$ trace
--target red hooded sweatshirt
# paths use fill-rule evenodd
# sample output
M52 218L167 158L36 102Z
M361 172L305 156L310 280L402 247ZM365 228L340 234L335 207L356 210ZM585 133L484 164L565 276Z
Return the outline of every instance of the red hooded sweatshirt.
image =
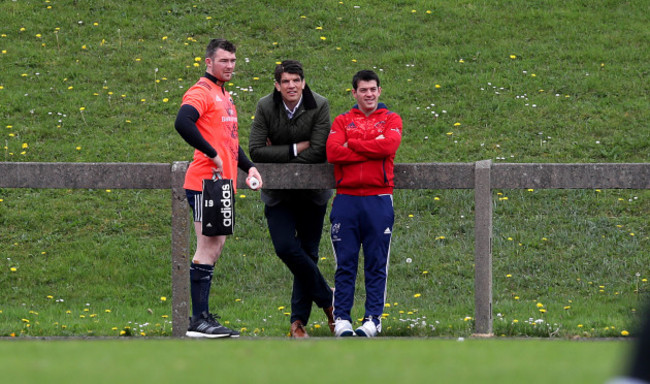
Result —
M327 142L326 150L328 162L334 164L334 171L337 193L361 196L391 194L394 186L394 162L395 154L400 144L402 135L402 118L396 113L389 111L383 103L379 103L377 110L367 117L356 105L349 111L336 117L333 123Z

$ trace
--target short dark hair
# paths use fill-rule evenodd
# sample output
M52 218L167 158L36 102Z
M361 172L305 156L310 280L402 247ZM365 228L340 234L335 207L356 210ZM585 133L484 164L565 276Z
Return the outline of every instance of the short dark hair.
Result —
M236 48L234 44L227 40L220 38L212 39L209 43L206 49L206 58L212 58L218 49L222 49L227 51L231 53L236 53Z
M304 74L302 65L299 61L295 60L285 60L278 64L275 68L274 76L276 82L280 83L281 79L283 73L298 74L303 81L304 77Z
M378 76L374 71L370 70L361 70L356 73L353 77L352 82L353 88L356 92L358 86L358 82L361 81L370 81L375 80L377 84L378 88L380 85L380 81Z

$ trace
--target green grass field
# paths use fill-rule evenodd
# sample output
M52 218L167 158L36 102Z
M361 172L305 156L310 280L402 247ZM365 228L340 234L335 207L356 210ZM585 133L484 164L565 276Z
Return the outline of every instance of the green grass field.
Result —
M619 371L623 361L625 342L597 341L579 342L551 340L467 340L463 341L439 339L384 339L373 340L308 340L296 342L273 339L205 341L175 340L91 340L0 342L0 366L5 382L24 383L80 383L84 382L103 383L130 382L151 383L169 383L206 380L233 383L268 383L306 381L311 383L354 382L392 383L402 382L469 383L603 383Z
M396 162L470 162L486 159L501 162L647 162L650 155L647 5L645 1L428 1L286 1L282 3L182 1L16 1L0 2L0 160L11 162L169 162L190 159L192 151L172 127L183 92L204 73L203 52L209 38L225 36L237 44L237 73L229 87L238 109L240 142L246 150L255 101L272 90L272 71L277 61L293 57L305 63L309 87L329 98L333 117L351 108L350 79L359 68L376 69L383 80L382 100L404 118L404 137ZM23 338L50 336L167 336L171 335L170 191L0 189L0 336ZM498 337L600 338L633 336L639 310L648 299L650 190L502 190L494 194L494 329ZM396 222L384 324L385 336L468 337L473 331L473 192L462 190L421 191L395 191ZM218 264L211 305L227 323L251 338L284 337L288 330L290 275L271 249L258 192L239 191L237 235L230 239ZM321 245L321 268L328 281L333 281L334 262L326 224ZM323 315L315 311L308 328L312 335L328 337ZM364 298L360 279L357 304Z

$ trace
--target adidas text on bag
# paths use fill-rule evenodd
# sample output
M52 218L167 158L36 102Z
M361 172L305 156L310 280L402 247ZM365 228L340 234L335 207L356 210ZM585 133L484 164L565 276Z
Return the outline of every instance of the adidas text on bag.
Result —
M202 235L209 236L232 235L234 231L235 218L234 195L233 183L231 179L225 179L215 178L203 180L202 204L202 213L203 217L202 224Z

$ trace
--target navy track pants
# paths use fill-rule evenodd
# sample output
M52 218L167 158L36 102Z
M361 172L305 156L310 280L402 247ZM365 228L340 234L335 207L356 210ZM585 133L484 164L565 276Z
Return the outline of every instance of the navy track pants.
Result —
M365 311L364 319L372 318L375 323L380 327L386 296L386 288L390 249L394 220L393 200L392 195L356 196L341 194L337 194L334 199L330 215L331 227L331 239L336 260L334 307L334 317L351 321L351 311L354 301L355 284L359 260L359 251L363 247L365 287L366 291Z

